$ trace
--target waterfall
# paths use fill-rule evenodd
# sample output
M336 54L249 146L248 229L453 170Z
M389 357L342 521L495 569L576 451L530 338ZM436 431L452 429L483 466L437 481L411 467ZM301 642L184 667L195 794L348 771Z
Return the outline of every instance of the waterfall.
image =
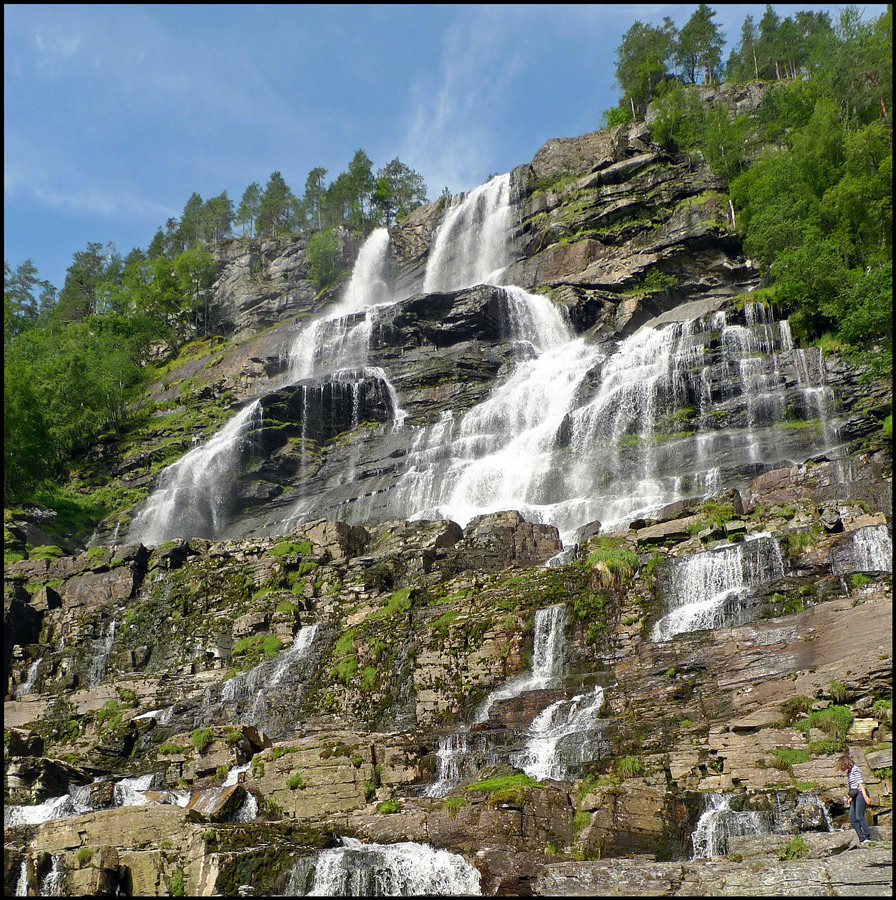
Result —
M342 846L297 861L290 875L286 896L424 896L481 895L479 872L460 855L413 842L402 842L388 845L364 844L357 839L341 837Z
M63 867L62 869L63 854L53 854L51 857L51 868L40 880L38 888L38 896L46 897L51 896L62 896Z
M150 804L150 799L143 793L151 788L155 777L153 773L143 775L124 778L115 783L113 790L113 801L115 806L120 807L140 806Z
M70 785L68 793L45 801L39 804L15 806L11 805L4 805L4 828L19 825L38 825L53 819L74 817L91 811L89 787L84 786Z
M322 371L330 372L349 367L363 367L366 363L375 307L391 303L392 299L388 284L387 272L389 261L389 234L387 228L378 228L369 235L360 249L350 280L341 298L327 314L317 319L304 329L291 347L289 380L293 382L312 377Z
M39 658L32 663L27 670L25 678L16 688L15 697L17 699L32 693L36 680L39 666L43 659Z
M876 525L859 528L850 533L850 540L846 546L838 548L832 554L831 566L833 574L840 575L862 572L892 572L893 553L892 542L887 525Z
M103 638L98 641L93 641L94 649L94 654L91 659L88 674L88 687L92 687L102 682L105 678L107 662L114 643L118 611L116 612L108 626Z
M604 700L604 691L597 686L593 691L551 704L534 719L526 733L526 745L522 751L511 755L511 763L529 776L539 781L548 779L568 780L579 772L584 763L595 758L595 747L602 744L602 726L598 716Z
M664 641L679 633L743 623L748 610L746 602L752 589L784 576L783 560L776 540L766 535L760 535L741 543L688 556L673 563L669 587L668 613L655 623L651 636L652 641Z
M233 720L241 724L264 726L266 719L265 708L268 701L268 693L277 688L291 669L314 659L315 641L319 633L319 624L310 624L299 628L294 637L292 645L274 660L264 660L245 672L241 672L224 681L219 688L208 687L203 696L200 717L203 721L214 722L218 708L225 703L235 703L242 706L247 699L252 699L251 706L239 712ZM218 700L213 699L218 692Z
M469 732L464 730L440 736L437 754L437 780L425 790L424 796L436 798L444 797L463 777L463 766L470 753L469 740Z
M729 796L720 794L706 794L704 798L704 809L692 834L692 859L706 859L726 855L728 851L728 837L750 835L769 833L770 829L762 814L758 812L736 812L729 807Z
M425 293L456 290L484 283L496 284L507 263L508 240L510 231L510 173L493 178L464 195L454 196L434 236L425 274L423 289Z
M475 721L479 723L486 721L491 707L496 702L514 698L527 691L556 687L563 671L564 631L566 623L566 611L564 605L557 605L536 611L534 622L534 638L532 668L530 672L512 679L490 693L476 714Z
M490 709L495 702L514 698L527 691L555 687L562 676L564 667L564 630L566 623L566 612L563 604L536 611L534 623L533 659L531 671L516 677L489 693L475 717L477 724L486 721ZM467 774L465 770L471 766L474 750L470 745L474 737L477 744L475 751L477 757L484 757L492 763L498 762L498 757L486 747L487 737L483 732L473 735L464 727L457 732L440 736L437 754L437 780L425 790L424 795L430 797L443 797Z
M23 897L27 896L28 888L28 857L23 854L20 868L14 895L18 897Z
M134 518L130 527L128 539L152 546L173 538L219 537L226 522L229 492L241 457L245 438L261 408L256 399L235 416L215 435L205 443L195 448L163 471L155 488Z

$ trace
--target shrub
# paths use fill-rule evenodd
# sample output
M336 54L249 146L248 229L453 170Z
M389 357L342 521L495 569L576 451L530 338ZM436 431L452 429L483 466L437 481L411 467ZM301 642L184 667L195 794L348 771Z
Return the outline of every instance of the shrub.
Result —
M182 753L184 748L179 745L168 741L164 741L159 748L159 754L169 754Z
M503 803L516 804L521 803L526 788L540 788L544 787L538 781L522 773L511 775L497 776L483 780L467 786L467 790L480 792L486 794L490 805L495 805Z
M785 717L786 724L794 722L801 714L809 713L813 702L812 699L803 695L799 695L786 699L780 704L780 708Z
M185 884L184 873L182 869L177 868L168 879L169 892L171 896L180 897L185 895Z
M239 729L232 729L226 734L225 739L226 742L231 745L238 743L242 739L243 735L242 731Z
M616 760L616 770L623 779L642 775L644 771L643 765L637 757L631 756L625 756Z
M82 847L77 852L76 856L79 866L85 865L90 862L92 855L92 850L86 847Z
M807 854L809 850L803 839L799 836L796 836L778 850L778 859L782 861L799 859Z
M773 767L789 771L794 763L803 763L809 761L809 750L801 749L779 748L773 750L774 759L772 762Z
M401 808L401 804L397 801L389 800L382 801L377 804L377 811L382 814L392 814L400 812Z
M302 776L298 773L294 773L288 777L286 783L288 788L291 790L305 789L306 784Z
M200 753L204 753L207 748L211 745L214 739L211 728L197 728L191 733L190 740L193 747Z
M830 680L828 687L828 693L832 700L837 704L844 704L847 698L847 690L845 685L834 680Z
M861 573L854 573L851 577L851 582L854 588L858 588L863 587L871 583L872 579L868 576Z

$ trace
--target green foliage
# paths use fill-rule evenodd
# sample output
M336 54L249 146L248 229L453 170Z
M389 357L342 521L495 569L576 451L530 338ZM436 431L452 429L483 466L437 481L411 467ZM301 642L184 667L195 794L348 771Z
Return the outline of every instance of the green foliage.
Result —
M524 774L519 774L491 777L467 786L467 790L483 793L488 797L489 804L493 806L504 804L514 805L522 802L526 789L544 787L538 781Z
M284 540L277 543L267 553L273 556L280 556L295 555L302 556L310 554L314 548L312 544L309 540L295 541Z
M794 763L804 763L809 761L809 751L804 749L796 749L782 748L778 747L773 750L774 759L773 764L776 768L790 770Z
M796 726L807 734L811 728L818 728L830 736L833 749L823 752L833 752L845 746L847 732L853 720L853 713L849 707L841 705L833 705L821 710L811 712L807 718L798 722ZM810 752L813 747L810 743Z
M813 702L812 699L803 695L798 695L787 699L780 704L780 708L785 717L786 723L791 723L797 719L800 715L810 713Z
M848 694L846 687L841 683L834 680L831 680L828 685L828 694L836 704L843 704L846 702Z
M616 771L621 778L625 779L639 776L644 774L644 768L639 758L632 756L625 756L617 759L615 763L615 767Z
M108 700L96 714L96 724L101 731L106 727L115 729L121 723L122 717L121 707L117 700Z
M294 773L287 778L286 784L289 790L300 790L306 788L306 783L300 773Z
M411 596L413 588L404 588L396 591L386 600L382 608L376 611L370 618L372 619L389 617L395 613L406 613L411 609L412 603Z
M83 866L90 862L92 855L92 849L85 847L81 847L77 852L76 856L79 866Z
M165 755L183 753L184 748L181 746L172 742L166 741L159 746L159 753Z
M801 836L796 836L778 850L778 859L782 861L799 859L806 855L810 850Z
M384 814L390 814L399 813L401 810L401 806L400 802L392 800L385 800L387 801L382 801L377 804L377 812Z
M309 278L321 289L328 287L337 281L344 268L339 239L334 232L329 230L316 233L309 239L306 250L309 266Z
M892 441L892 414L888 414L883 421L882 426L882 431L884 435L888 440Z
M180 897L185 896L185 877L182 868L177 868L168 879L168 888L171 896Z
M242 729L231 729L225 736L225 740L228 744L233 745L239 742L243 737Z
M211 745L214 739L212 729L210 728L197 728L191 732L190 739L191 745L200 753L204 753L207 748Z

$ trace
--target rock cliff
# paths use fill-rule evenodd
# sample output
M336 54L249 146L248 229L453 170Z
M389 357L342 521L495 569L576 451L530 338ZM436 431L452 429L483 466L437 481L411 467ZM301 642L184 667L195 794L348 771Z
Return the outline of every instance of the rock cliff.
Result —
M390 302L351 306L352 280L318 296L307 280L303 238L230 242L221 249L217 297L223 336L198 344L151 389L156 412L131 436L94 448L80 475L84 486L104 484L123 501L87 549L11 563L5 570L5 893L265 896L383 888L374 872L404 872L401 891L524 895L807 894L890 895L892 784L892 452L877 423L891 407L891 389L816 348L795 348L785 321L750 299L758 274L743 256L718 177L651 144L647 125L548 141L530 162L472 196L490 204L501 192L504 242L498 275L448 289L430 280L446 226L468 212L467 197L428 205L389 231L379 272ZM463 503L436 487L458 476L458 460L500 459L486 479L494 497L517 496L519 461L542 471L519 509ZM872 843L853 849L836 759L844 749L861 765L871 798ZM495 435L524 433L561 396L539 442L494 446ZM497 399L552 352L546 388L525 381L503 406ZM40 521L7 523L11 540L33 546ZM343 235L345 261L368 264L357 242Z

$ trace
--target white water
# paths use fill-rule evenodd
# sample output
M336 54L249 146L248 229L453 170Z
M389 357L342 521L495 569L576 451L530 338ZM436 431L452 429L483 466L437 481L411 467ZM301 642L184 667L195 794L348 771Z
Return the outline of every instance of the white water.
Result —
M265 660L245 672L241 672L226 680L219 687L209 686L204 693L201 710L203 720L213 721L215 712L222 703L240 703L251 698L252 702L232 720L242 724L263 725L270 692L279 685L290 670L311 658L315 648L315 639L318 634L319 624L300 626L294 637L292 645L274 660Z
M728 795L718 794L706 794L704 800L705 808L692 835L692 859L707 859L725 855L728 851L728 837L733 836L750 835L768 833L769 829L759 812L736 812L730 808Z
M22 697L32 693L36 680L39 666L43 658L39 658L30 665L26 673L25 679L17 686L15 694L16 700Z
M19 897L23 897L27 895L28 883L28 857L23 855L15 890L15 896Z
M386 845L364 844L357 839L341 837L343 845L297 861L291 873L286 896L430 896L481 895L479 872L461 856L420 843L404 842Z
M94 654L91 659L88 674L88 687L92 687L102 682L105 678L107 662L114 643L118 613L116 612L108 626L105 634L101 640L93 641L94 649Z
M508 238L510 230L510 174L495 177L466 194L453 197L433 240L422 289L425 293L457 290L483 283L496 284L508 261Z
M44 897L53 896L62 896L61 892L63 876L63 871L62 864L63 858L62 854L53 854L51 858L51 869L47 873L40 881L38 888L38 896Z
M10 827L16 825L37 825L53 819L66 818L83 814L91 811L90 800L90 791L88 787L71 785L67 794L47 800L39 804L18 806L14 805L4 805L4 827Z
M115 783L113 797L114 805L124 807L148 805L151 801L144 792L150 789L155 776L151 774L124 778Z
M563 672L564 629L566 624L566 609L562 604L539 610L535 613L532 667L531 671L512 679L489 694L474 718L477 723L485 722L488 718L489 711L496 702L514 698L527 691L557 687Z
M710 551L690 555L675 562L672 567L667 604L668 613L656 622L650 638L655 641L664 641L679 633L736 624L741 621L744 610L744 603L753 588L784 576L784 568L779 546L774 538L763 535L741 543Z
M494 703L516 697L527 691L556 687L562 678L564 666L564 630L566 622L565 606L557 605L536 611L534 622L533 659L531 671L510 680L489 694L475 716L476 723L486 721L490 710ZM474 737L464 728L456 732L440 736L437 754L437 780L425 790L424 796L439 798L446 795L464 776L472 754L470 743ZM482 756L488 753L483 745L484 735L477 734L477 755Z
M579 773L583 764L599 755L596 749L599 745L601 729L599 714L604 698L604 692L599 686L590 692L553 703L535 717L526 734L526 745L522 752L511 755L511 763L530 777L540 781L549 779L566 780Z
M886 525L865 526L851 532L849 545L832 561L832 570L834 574L842 575L857 572L892 572L893 553L892 540Z
M131 523L128 539L152 546L174 538L217 537L225 525L228 506L228 496L241 454L244 439L262 407L256 399L235 416L214 436L188 453L163 471L156 486Z

